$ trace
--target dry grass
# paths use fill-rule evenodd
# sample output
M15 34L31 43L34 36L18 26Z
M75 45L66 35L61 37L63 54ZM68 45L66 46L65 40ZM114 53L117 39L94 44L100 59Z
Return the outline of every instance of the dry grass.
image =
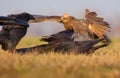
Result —
M114 39L112 44L109 46L98 50L93 54L85 56L87 55L78 54L80 55L68 54L56 54L52 52L51 52L47 54L39 54L31 53L23 55L18 54L14 53L14 54L6 52L1 51L0 54L0 78L120 78L120 40L118 39ZM24 38L18 46L19 47L32 46L41 43L34 38Z

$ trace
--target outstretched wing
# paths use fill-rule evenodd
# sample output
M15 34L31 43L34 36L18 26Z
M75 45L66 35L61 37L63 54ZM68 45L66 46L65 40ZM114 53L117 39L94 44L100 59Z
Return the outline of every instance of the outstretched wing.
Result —
M25 22L21 20L8 17L2 16L0 16L0 25L16 25L27 26L28 27L29 26L28 23Z
M88 18L92 19L90 18L95 18L97 16L96 12L90 12L89 8L88 10L87 8L84 15L84 18L90 19Z
M89 23L89 29L100 38L104 38L104 35L106 35L108 31L109 33L110 30L108 24L107 24L104 22L99 22L93 21Z
M29 23L35 23L47 21L54 21L59 22L61 17L62 16L50 16L38 15L34 15L32 16L36 19L29 21Z
M85 19L86 22L87 20L88 26L88 27L91 31L92 32L95 34L100 38L104 38L104 35L106 35L108 31L109 33L110 29L109 30L110 27L108 23L104 21L104 19L100 17L97 17L97 13L95 12L89 12L91 11L87 9L85 13L85 17L84 15Z

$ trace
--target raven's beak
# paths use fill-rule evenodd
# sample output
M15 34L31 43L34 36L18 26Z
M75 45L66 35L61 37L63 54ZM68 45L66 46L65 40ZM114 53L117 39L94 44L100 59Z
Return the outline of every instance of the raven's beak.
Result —
M32 14L29 18L29 19L34 20L35 20L35 18Z
M35 18L33 17L30 18L33 20L35 20Z

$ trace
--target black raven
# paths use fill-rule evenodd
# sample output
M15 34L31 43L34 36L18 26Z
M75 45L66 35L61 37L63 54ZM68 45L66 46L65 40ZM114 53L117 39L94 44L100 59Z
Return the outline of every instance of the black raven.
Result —
M16 19L9 17L4 16L0 16L0 25L19 25L28 27L29 26L28 23L27 23L24 21L17 19Z
M0 21L2 22L1 25L3 25L2 30L0 32L0 44L2 45L2 49L5 50L13 52L16 46L21 39L22 38L23 38L26 33L27 29L29 26L29 24L27 22L32 19L34 19L33 16L27 13L20 13L22 14L17 14L13 16L14 15L10 15L6 18L8 18L8 26L6 22L7 21L2 21L4 22ZM16 23L18 24L13 24L12 26L12 23L9 23L11 22Z
M58 52L65 53L69 53L74 52L76 54L77 53L78 54L82 54L80 53L85 54L90 54L94 52L96 50L103 47L108 46L106 44L102 45L104 44L100 45L95 45L98 43L104 40L105 39L99 39L95 40L91 40L76 42L72 41L60 42L47 44L35 46L34 47L24 48L16 49L15 51L18 53L22 53L23 54L29 52L35 52L33 51L40 53L49 53L50 51L54 51L56 53L60 53Z

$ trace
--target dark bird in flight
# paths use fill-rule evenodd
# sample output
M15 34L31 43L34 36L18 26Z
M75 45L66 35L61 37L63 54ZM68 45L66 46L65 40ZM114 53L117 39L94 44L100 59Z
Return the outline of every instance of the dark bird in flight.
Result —
M27 13L23 13L19 14L13 15L8 15L8 17L0 17L0 22L2 26L3 24L2 30L0 32L0 44L2 45L2 49L5 50L12 52L13 52L16 46L19 42L21 39L22 38L23 38L26 33L27 29L29 26L29 24L27 22L32 19L34 19L33 16Z
M21 53L22 54L30 52L46 53L50 53L48 52L52 51L56 53L60 53L58 52L63 53L69 53L74 52L76 54L82 54L80 53L85 54L89 54L94 53L94 51L100 48L107 46L106 44L102 45L95 45L102 41L105 39L97 39L95 40L91 40L76 42L72 41L60 42L47 44L41 45L36 46L27 48L21 48L14 50L18 53Z

